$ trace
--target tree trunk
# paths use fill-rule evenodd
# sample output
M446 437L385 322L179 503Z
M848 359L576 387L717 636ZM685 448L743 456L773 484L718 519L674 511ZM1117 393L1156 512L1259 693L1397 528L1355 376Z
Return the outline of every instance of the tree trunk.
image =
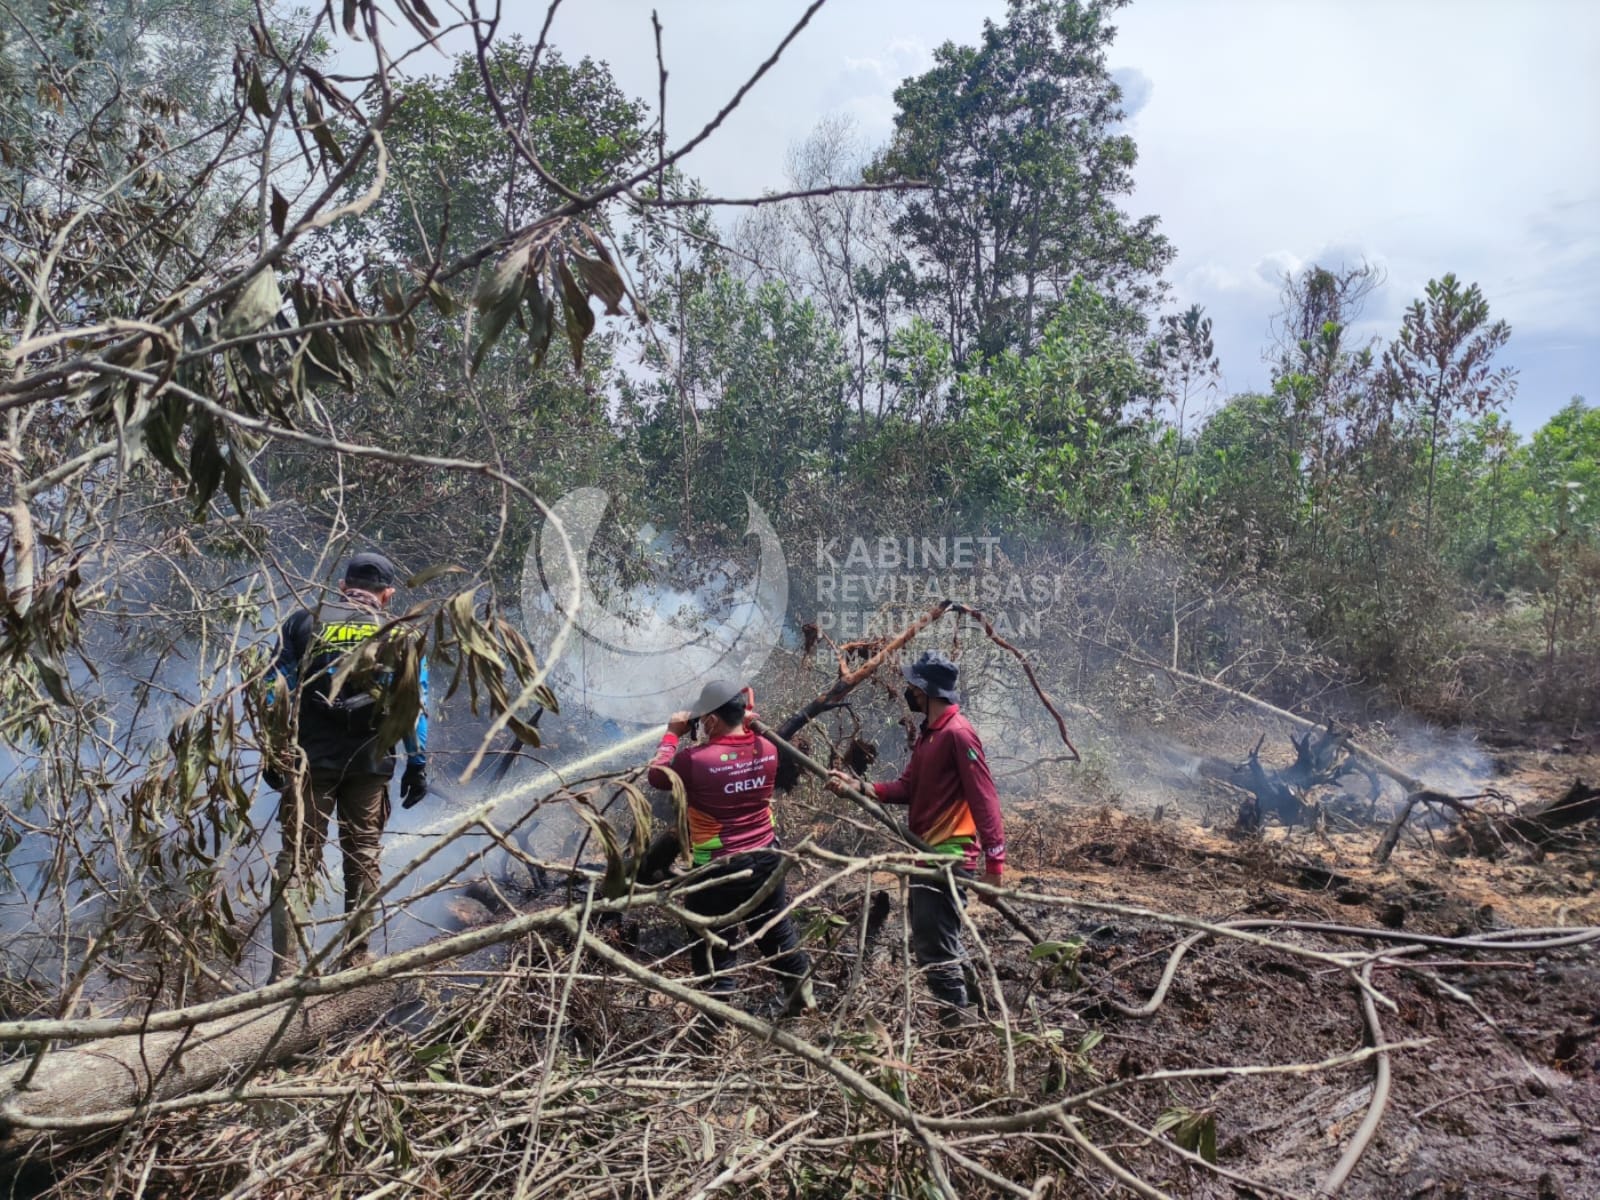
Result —
M406 995L408 985L387 980L303 1003L289 1002L253 1013L206 1022L188 1030L113 1038L50 1049L24 1090L19 1089L33 1058L0 1069L0 1162L52 1156L124 1124L140 1106L239 1082L255 1071L311 1049L340 1030L381 1019ZM86 1122L67 1129L39 1128L31 1122Z

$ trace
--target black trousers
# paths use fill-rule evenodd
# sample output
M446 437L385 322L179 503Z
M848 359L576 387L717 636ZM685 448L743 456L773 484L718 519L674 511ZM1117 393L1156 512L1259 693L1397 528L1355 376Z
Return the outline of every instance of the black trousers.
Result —
M969 1000L962 966L965 955L961 936L962 924L959 880L972 878L972 871L957 865L951 869L958 882L956 892L944 881L911 880L908 897L909 919L912 951L916 961L926 977L929 989L935 999L944 1004L965 1008Z
M712 927L731 943L760 929L777 913L784 914L756 939L761 955L775 972L786 978L785 986L791 986L805 976L809 968L809 957L798 948L799 938L791 917L787 913L788 901L785 884L781 882L744 920ZM764 885L782 860L778 854L767 849L728 856L714 865L710 873L715 882L683 897L684 907L697 915L714 918L736 911ZM731 974L736 964L736 954L731 945L714 949L702 938L693 947L693 962L696 975L712 977L707 989L715 994L735 991L736 984ZM748 869L752 873L745 879L718 878Z

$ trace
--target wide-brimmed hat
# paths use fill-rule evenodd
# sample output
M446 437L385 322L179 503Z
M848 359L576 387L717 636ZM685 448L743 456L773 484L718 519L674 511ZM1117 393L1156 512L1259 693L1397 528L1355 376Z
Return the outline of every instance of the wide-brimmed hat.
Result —
M959 675L959 668L939 651L926 651L913 662L902 664L902 672L907 681L920 688L929 696L951 702L958 702L957 684Z
M748 699L745 686L734 682L718 680L706 683L699 696L689 708L690 715L697 718L702 717L719 709L734 700L738 700L742 709L748 707Z

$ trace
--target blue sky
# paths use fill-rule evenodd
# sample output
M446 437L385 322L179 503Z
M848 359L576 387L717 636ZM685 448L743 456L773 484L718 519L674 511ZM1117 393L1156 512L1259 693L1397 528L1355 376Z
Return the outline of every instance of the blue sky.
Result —
M1515 333L1503 359L1521 372L1512 423L1527 433L1576 393L1600 404L1600 3L1593 0L1294 0L1136 0L1119 18L1110 61L1126 84L1140 161L1131 211L1157 214L1180 254L1169 273L1175 305L1201 302L1212 316L1229 392L1265 385L1264 351L1281 272L1311 261L1366 258L1384 267L1388 282L1371 300L1361 333L1388 337L1428 279L1450 271L1482 286L1496 315L1510 320ZM786 151L828 114L849 113L870 143L888 137L896 83L929 65L931 48L947 40L973 42L984 18L1003 15L1004 0L829 0L777 67L686 166L719 195L752 194L782 184ZM660 12L669 77L668 138L685 136L719 108L805 9L800 0L570 0L556 14L550 38L571 59L587 54L608 61L624 89L653 103L658 86L650 9ZM544 5L507 5L507 27L535 37Z

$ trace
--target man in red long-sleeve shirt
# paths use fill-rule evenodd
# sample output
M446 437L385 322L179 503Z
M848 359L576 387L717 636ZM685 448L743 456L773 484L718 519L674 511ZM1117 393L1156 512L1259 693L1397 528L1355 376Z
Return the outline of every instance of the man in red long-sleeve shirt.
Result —
M979 737L958 706L958 668L940 653L931 650L903 669L907 705L926 716L909 762L898 779L872 785L880 803L909 805L908 823L910 831L941 854L961 860L951 868L953 875L971 879L982 855L984 882L1000 885L1005 863L1004 831L999 801ZM913 952L935 999L945 1006L945 1018L957 1020L970 999L962 965L960 900L954 886L915 879L909 889L909 919ZM850 776L835 770L829 786L835 790L857 786Z
M696 867L709 866L711 885L684 895L683 905L695 914L716 918L732 912L755 896L782 862L776 844L772 800L778 757L775 745L745 728L752 716L750 689L730 683L707 683L693 709L673 714L647 775L651 786L669 790L672 782L663 768L669 768L682 780L686 793L692 857ZM784 984L788 1013L814 1007L807 954L798 948L799 937L788 911L787 891L782 881L742 922L746 932L756 932L759 951ZM736 955L731 946L712 948L701 938L692 951L696 974L709 979L708 990L715 994L733 992ZM695 719L702 724L708 740L699 744L679 744ZM732 924L715 927L730 941ZM748 871L746 878L721 878Z

